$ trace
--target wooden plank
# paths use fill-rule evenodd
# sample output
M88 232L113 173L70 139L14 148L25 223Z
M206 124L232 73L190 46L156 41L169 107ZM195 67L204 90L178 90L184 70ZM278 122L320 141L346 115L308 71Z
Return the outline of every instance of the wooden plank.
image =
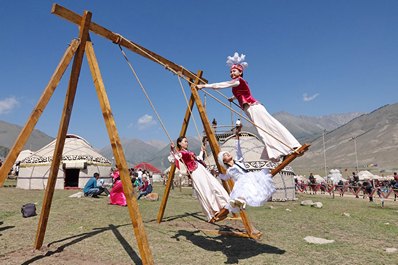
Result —
M277 166L277 167L272 170L271 171L271 175L274 176L277 174L297 157L302 155L307 151L310 146L309 144L303 144L297 151L297 152L291 154L286 157L284 161Z
M48 83L41 96L38 102L32 112L26 123L19 134L17 138L5 160L3 164L0 168L0 187L2 186L7 178L9 172L30 136L41 115L46 107L62 77L69 64L73 57L81 41L75 39L71 43L64 54Z
M35 249L40 249L43 243L44 238L52 201L58 170L62 157L63 150L70 119L79 78L85 48L85 44L88 38L89 26L92 14L86 11L81 22L79 36L81 43L78 48L73 62L69 84L66 96L62 115L58 132L53 158L51 165L46 189L37 230L35 245Z
M159 210L157 217L157 223L160 223L162 221L167 203L167 202L172 184L174 177L176 167L175 164L171 165L171 166L166 185ZM183 121L182 127L179 136L185 136L189 123L189 122L191 115L191 111L193 108L195 101L193 95L191 94L190 98L185 114ZM203 71L198 71L197 76L199 77L194 80L190 80L192 81L196 84L199 84L200 80L199 80L202 76L203 75Z
M120 140L108 97L106 92L105 87L96 57L92 43L89 40L86 44L86 54L99 101L110 141L117 166L120 171L120 175L123 186L124 193L126 197L128 209L132 223L135 235L143 264L154 264L153 258L145 231L137 200L135 196L130 177L127 164Z
M196 79L197 77L194 73L157 54L147 49L142 46L131 41L121 37L120 35L109 30L93 22L90 25L90 30L96 34L121 45L130 50L140 55L157 63L167 65L168 68L172 69L177 72L181 72L181 74L189 79ZM51 11L52 13L73 23L79 25L81 20L81 16L68 9L57 4L54 4ZM208 81L202 78L203 83Z

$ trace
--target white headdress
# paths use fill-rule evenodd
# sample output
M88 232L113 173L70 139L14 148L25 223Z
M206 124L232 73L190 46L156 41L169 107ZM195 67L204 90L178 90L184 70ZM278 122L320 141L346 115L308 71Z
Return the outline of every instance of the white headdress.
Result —
M223 157L225 153L229 153L226 151L221 151L220 153L219 151L218 157L218 161L219 165L225 168L226 170L226 165L224 164Z
M231 67L232 70L232 68L236 68L241 71L242 71L249 66L247 62L245 62L245 55L243 54L239 55L236 51L233 56L228 56L226 61L227 65Z

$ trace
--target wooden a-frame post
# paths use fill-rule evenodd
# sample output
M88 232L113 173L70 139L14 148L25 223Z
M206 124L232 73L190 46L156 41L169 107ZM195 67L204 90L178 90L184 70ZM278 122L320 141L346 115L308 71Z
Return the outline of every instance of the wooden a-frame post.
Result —
M58 133L54 152L49 174L41 211L35 243L35 248L40 249L43 243L45 233L47 225L55 187L58 170L60 165L66 136L74 101L84 53L84 47L88 37L88 26L91 20L91 13L86 11L81 22L79 36L81 42L76 52L73 63L67 92Z
M175 72L179 72L182 75L199 84L201 82L207 82L206 80L165 58L131 41L126 39L120 35L113 32L93 22L89 26L90 31L91 31L138 54L164 66L171 69ZM220 149L218 143L212 130L208 119L195 86L191 86L191 91L192 93L189 105L193 106L194 101L198 108L202 121L204 127L214 156L216 157ZM73 23L78 24L81 20L81 16L59 5L54 4L51 12ZM245 212L241 211L242 220L249 235L253 237L258 237L252 232L254 231ZM170 182L164 192L168 194L162 198L162 206L158 215L158 223L162 219L171 184ZM184 123L181 132L185 134L190 116L189 107L184 118ZM229 180L227 185L223 182L224 187L225 187L229 193L233 186L233 181ZM218 167L221 172L225 172L225 170L217 164ZM172 167L171 171L175 171L175 167Z
M116 162L117 167L119 168L124 192L126 196L128 208L143 265L144 264L154 264L154 263L137 202L130 179L127 165L108 99L91 42L89 39L89 30L92 14L87 10L81 18L79 36L78 40L73 40L70 46L65 53L32 113L18 137L5 161L4 165L0 169L0 187L4 183L9 169L15 161L26 142L59 83L61 78L72 59L74 57L72 68L61 119L57 136L56 143L42 206L35 242L35 248L39 249L42 247L50 212L59 166L61 162L63 150L77 88L83 58L86 48L86 53L93 79L109 136Z
M92 43L89 40L86 44L86 53L98 97L107 129L116 163L116 165L120 172L120 175L123 186L123 190L125 195L130 216L132 222L137 243L143 264L154 264L153 258L149 246L138 204L130 177L124 153L110 106L110 103L106 93L105 88L94 51Z

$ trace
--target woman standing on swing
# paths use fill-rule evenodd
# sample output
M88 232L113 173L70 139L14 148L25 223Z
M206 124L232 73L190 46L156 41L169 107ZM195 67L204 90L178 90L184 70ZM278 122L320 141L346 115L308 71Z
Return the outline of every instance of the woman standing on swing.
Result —
M183 136L178 138L176 142L178 150L175 150L174 143L171 143L171 156L169 156L169 161L176 164L179 169L179 161L185 165L192 179L193 187L195 190L203 211L206 215L209 222L214 223L212 222L220 221L226 218L230 210L238 211L238 209L234 209L229 205L230 197L224 188L220 183L202 164L203 159L204 145L198 157L193 152L188 150L188 141L186 137Z
M241 108L242 108L250 119L256 126L257 131L265 145L261 158L265 160L269 160L276 162L288 155L295 149L298 149L301 145L295 138L282 124L269 114L263 105L252 96L250 89L247 83L243 78L243 70L249 65L245 61L245 55L240 55L236 52L233 57L228 56L227 63L230 67L230 76L232 80L224 82L209 84L197 85L197 89L208 88L215 89L232 88L233 97L228 100L232 101L237 99Z

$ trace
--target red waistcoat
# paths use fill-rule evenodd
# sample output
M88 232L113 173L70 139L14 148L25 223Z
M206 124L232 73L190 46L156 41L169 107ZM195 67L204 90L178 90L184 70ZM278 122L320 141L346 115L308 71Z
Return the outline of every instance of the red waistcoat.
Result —
M249 87L247 83L243 78L239 77L238 79L240 84L236 87L234 87L232 88L232 92L235 97L238 101L242 109L244 107L242 106L246 103L250 104L257 103L257 101L251 94L250 88Z
M192 172L192 171L196 170L198 166L198 162L196 161L196 157L194 153L190 151L184 150L182 150L181 152L180 150L181 158L188 169L188 170Z

